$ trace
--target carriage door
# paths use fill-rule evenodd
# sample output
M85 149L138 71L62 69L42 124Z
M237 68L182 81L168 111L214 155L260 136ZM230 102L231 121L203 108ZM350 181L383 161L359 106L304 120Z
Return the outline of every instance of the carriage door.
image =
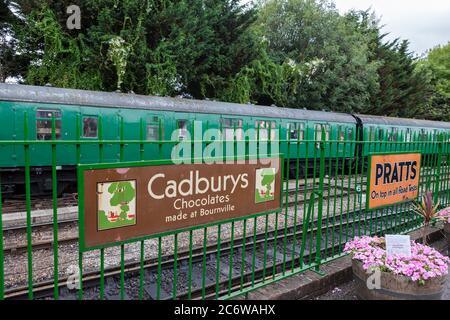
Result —
M325 141L329 141L330 137L330 125L326 124L316 124L315 127L315 139L317 143L316 144L316 148L320 149L320 143L317 142L320 142L322 139L322 128L326 129L325 130Z

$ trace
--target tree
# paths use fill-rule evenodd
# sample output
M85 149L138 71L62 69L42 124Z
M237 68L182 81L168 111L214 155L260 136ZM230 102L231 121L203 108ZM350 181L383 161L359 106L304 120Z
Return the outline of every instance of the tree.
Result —
M15 26L22 24L22 21L12 12L17 8L17 4L9 0L0 0L0 82L5 82L7 78L11 77L15 78L19 78L23 72L25 72L29 62L26 55L20 53L18 46L18 42L14 30Z
M432 92L427 103L418 113L418 116L433 120L437 120L450 121L450 42L444 46L438 46L429 51L427 57L418 62L416 66L417 71L426 74L431 87Z
M270 58L276 63L285 66L277 71L286 70L289 65L296 73L295 81L283 83L282 86L295 86L287 91L292 94L288 101L279 101L275 95L273 98L275 104L296 108L321 109L348 112L359 112L368 103L372 92L377 89L377 63L368 60L367 40L365 35L356 31L357 25L353 20L340 16L332 3L326 0L269 0L262 5L256 27L260 35L266 41ZM288 73L288 78L292 77L292 73Z
M429 52L426 60L432 73L432 80L433 84L436 88L436 92L441 95L445 98L450 99L450 41L444 46L438 46L434 48Z
M376 71L378 75L378 89L371 92L369 101L363 109L364 113L377 115L403 117L409 118L416 117L420 110L424 108L430 95L429 79L426 73L416 68L417 59L409 50L409 45L408 41L401 41L398 39L391 41L384 40L388 34L382 34L380 30L383 27L379 25L379 21L373 12L368 10L364 11L352 11L346 16L356 23L358 32L365 34L368 41L369 56L369 61L377 65Z
M130 0L125 1L105 0L52 1L48 0L19 0L19 7L26 20L26 24L20 28L21 40L33 62L24 74L27 83L41 85L49 83L59 87L68 87L112 91L118 89L144 94L165 95L185 95L197 98L216 98L227 84L227 80L253 59L254 38L248 30L256 15L255 10L235 0ZM69 4L79 5L81 9L81 30L69 30L65 27L68 16L65 10Z

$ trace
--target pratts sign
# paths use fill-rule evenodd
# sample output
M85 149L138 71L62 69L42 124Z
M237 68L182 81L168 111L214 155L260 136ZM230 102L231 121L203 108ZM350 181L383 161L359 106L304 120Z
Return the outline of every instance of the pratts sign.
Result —
M134 163L125 168L110 167L103 165L81 165L79 173L80 184L84 190L80 189L80 223L83 227L80 233L83 249L87 249L117 242L135 239L175 230L279 209L281 205L281 170L279 157L248 161L243 161L232 164L185 164L179 165L154 163L150 164Z
M421 163L421 153L399 153L397 154L375 154L370 156L369 165L367 195L367 209L373 209L411 200L415 199L418 195L420 167Z

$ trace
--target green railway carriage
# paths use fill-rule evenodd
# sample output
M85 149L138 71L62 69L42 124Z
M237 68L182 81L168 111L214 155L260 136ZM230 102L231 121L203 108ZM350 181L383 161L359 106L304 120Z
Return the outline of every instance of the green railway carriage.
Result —
M367 156L370 152L401 151L405 145L402 142L412 143L417 151L420 151L424 156L424 160L433 163L435 155L439 154L437 142L441 139L447 139L450 132L450 123L434 121L414 119L407 119L388 117L361 115L356 115L360 124L362 135L361 140L373 142L371 143L364 143L362 147L362 152L363 156ZM377 144L376 141L383 141L388 143Z
M48 140L57 140L56 162L58 166L58 192L62 192L75 183L75 167L77 163L114 162L159 159L170 159L173 146L180 140L197 137L201 129L202 135L209 129L221 129L221 139L228 140L235 138L234 144L241 140L246 140L248 154L250 141L268 141L277 140L274 129L278 129L280 142L279 149L289 161L291 174L295 173L296 163L303 172L305 165L312 167L317 156L318 144L304 142L308 140L321 140L323 131L326 140L347 140L356 137L356 120L352 115L327 112L204 101L176 98L149 97L132 94L93 92L89 91L6 84L0 84L0 117L3 126L0 135L0 164L3 192L23 192L25 159L24 148L20 141L29 141L32 193L36 195L51 191L52 144ZM341 159L353 159L356 147L350 143L342 143L337 150L326 149L326 155L335 161ZM248 129L254 129L254 138L247 135ZM209 142L203 141L203 148Z

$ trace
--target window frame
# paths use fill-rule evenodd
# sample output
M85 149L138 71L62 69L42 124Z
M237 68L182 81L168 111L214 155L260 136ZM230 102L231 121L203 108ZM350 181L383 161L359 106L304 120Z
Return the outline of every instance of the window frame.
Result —
M178 130L178 141L184 141L187 135L185 136L182 135L182 131L183 132L189 133L189 129L190 121L189 119L177 119L176 122L176 130ZM183 122L186 124L184 129L180 128L179 123Z
M98 128L99 120L99 116L97 115L82 115L82 120L81 118L82 123L81 138L86 139L98 139L99 137L99 126ZM85 129L84 131L85 125L84 120L88 118L95 119L96 119L96 136L94 137L86 136L84 135L85 131Z
M227 141L228 130L231 130L233 135L233 140L239 141L243 141L244 140L244 136L243 125L244 122L242 118L224 117L220 118L221 123L221 127L223 132L223 139ZM229 121L229 124L225 123Z
M37 108L35 113L36 127L35 125L36 133L36 140L41 141L48 141L53 139L52 128L52 120L54 114L55 122L55 140L62 140L62 113L61 109L43 108ZM43 139L39 138L39 129L38 124L45 121L50 123L50 127L41 127L45 129L50 129L50 133L44 133L44 135L49 135L49 139ZM51 113L50 117L43 117L38 113L43 113L41 112ZM59 128L57 127L59 122Z

